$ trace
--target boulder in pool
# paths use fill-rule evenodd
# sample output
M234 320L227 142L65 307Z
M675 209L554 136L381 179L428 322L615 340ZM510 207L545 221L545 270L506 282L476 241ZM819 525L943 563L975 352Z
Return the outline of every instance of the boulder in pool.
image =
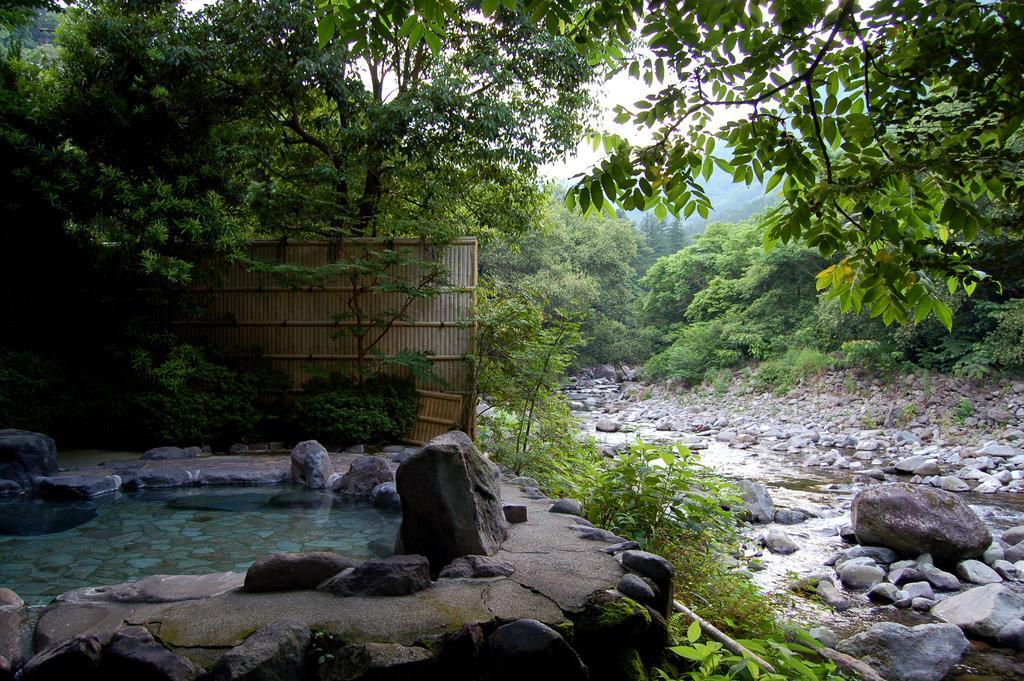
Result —
M28 492L32 490L35 482L38 478L52 475L57 472L56 447L53 439L45 435L29 431L3 428L0 432L0 480L10 480L19 486L22 491Z
M970 644L958 627L948 624L926 624L910 627L890 622L877 623L868 630L840 642L839 651L867 661L886 679L893 681L927 681L944 678L970 648Z
M291 451L290 455L291 463L290 474L293 482L303 485L312 489L325 489L332 470L332 465L328 452L317 440L308 440L299 443Z
M851 514L853 528L858 540L862 544L885 546L905 555L929 553L939 561L953 562L981 555L992 542L991 534L971 508L956 494L923 486L904 483L894 483L868 487L857 494L852 503Z
M244 583L244 590L252 592L286 591L290 590L313 589L344 570L355 566L356 562L340 554L322 551L312 552L286 552L270 554L259 559L247 570Z
M62 499L88 499L117 491L120 487L120 478L112 475L92 474L80 474L78 475L64 475L49 477L42 477L37 479L35 489L37 494L45 498Z
M1017 620L1024 619L1024 596L1019 595L1003 584L997 583L973 588L950 597L931 608L931 615L958 626L970 635L988 639L995 639L1001 630L1009 624Z
M453 431L432 439L418 452L400 465L396 478L396 485L402 504L403 517L396 545L396 553L416 553L427 557L433 574L458 557L469 555L493 555L509 535L509 526L502 507L500 485L492 465L482 456L468 436L464 432Z
M389 482L394 482L395 476L383 458L370 455L366 455L355 459L350 466L349 470L334 483L333 491L343 494L368 497L377 486Z

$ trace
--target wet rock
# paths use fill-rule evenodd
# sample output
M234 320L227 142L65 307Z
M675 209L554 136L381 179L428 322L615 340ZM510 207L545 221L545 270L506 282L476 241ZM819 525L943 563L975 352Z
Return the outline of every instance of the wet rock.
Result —
M742 480L737 483L747 511L751 520L756 523L771 523L775 514L775 506L765 485L747 480Z
M931 584L936 589L943 591L956 591L961 588L961 584L959 580L955 575L937 568L933 565L925 563L926 564L920 564L918 569L923 578Z
M924 578L920 571L915 568L899 568L901 569L891 570L887 577L888 581L899 586L909 582L915 582L920 581Z
M202 485L222 485L255 486L287 483L291 478L290 471L286 469L278 469L248 466L232 466L228 467L203 468L200 472L197 482Z
M1003 582L1002 578L993 570L988 566L981 562L976 560L967 560L958 564L956 568L958 576L962 579L969 582L982 585Z
M931 584L925 581L919 582L911 582L903 585L902 589L907 596L913 599L921 598L933 601L935 596Z
M397 555L385 559L368 561L343 571L325 584L322 588L338 596L399 596L418 592L430 586L430 567L426 557L418 555Z
M23 664L23 626L26 614L23 601L15 592L5 588L0 588L0 656L8 662L11 668L9 677L13 675L13 669ZM0 679L6 678L0 672Z
M76 636L39 653L30 659L23 669L22 674L23 681L63 681L67 680L84 681L98 680L102 678L99 672L103 643L97 636L83 635Z
M907 597L907 594L900 590L895 584L887 582L880 582L869 589L867 595L870 600L881 603L892 604Z
M344 646L335 652L322 677L326 681L429 681L442 678L437 660L428 649L418 646L409 646L393 643L358 643Z
M394 482L383 482L374 487L370 494L370 500L371 504L378 508L396 510L401 510L401 499Z
M397 475L397 488L402 501L403 516L395 552L418 553L427 557L432 570L438 570L462 555L493 555L510 533L502 508L500 485L491 466L480 454L467 435L454 431L435 438L399 467Z
M12 480L22 491L31 491L36 479L57 473L56 447L52 438L39 433L14 429L1 429L0 434L0 480Z
M866 631L842 641L839 645L840 651L865 661L877 670L883 677L892 681L932 681L943 678L969 649L970 645L958 627L947 624L928 624L908 627L888 621L874 625Z
M42 497L53 499L86 499L115 492L120 488L120 480L117 476L96 474L80 474L78 475L66 475L38 478L35 483L35 492Z
M1024 541L1024 525L1012 527L1002 532L1002 540L1006 545L1011 546Z
M764 546L774 553L783 555L787 555L796 552L800 547L790 538L788 534L777 528L771 528L764 539Z
M945 476L941 478L940 487L943 490L951 492L963 492L971 490L970 485L960 478L953 476Z
M622 425L610 419L604 418L596 422L595 428L597 431L611 433L617 432L621 429Z
M860 543L881 545L909 555L928 551L937 558L952 561L980 555L991 542L991 534L971 508L959 497L949 492L902 483L894 483L873 486L859 492L854 499L851 508L852 524Z
M1017 650L1024 650L1024 620L1016 620L1009 623L999 630L996 636L996 642L1002 646Z
M838 644L838 639L836 635L832 630L825 627L812 627L808 632L811 637L826 647L835 649Z
M655 609L665 618L672 612L673 586L672 582L675 569L671 562L660 556L645 551L629 550L621 554L622 566L652 580L658 590L659 602Z
M774 522L785 525L793 525L801 523L808 519L808 514L798 509L777 509L774 515Z
M995 560L991 566L996 573L1005 580L1010 581L1016 581L1020 579L1020 572L1014 563L1002 559L998 560Z
M845 550L842 555L843 560L848 560L861 557L869 557L877 563L884 564L889 564L894 563L897 559L896 553L890 549L883 547L858 545Z
M144 452L141 457L144 460L163 460L192 459L196 458L200 455L202 450L198 447L191 447L185 448L173 446L163 446L150 449Z
M375 487L383 483L395 482L395 476L382 458L374 456L364 456L354 460L348 471L344 474L334 483L333 491L343 494L368 497Z
M221 656L210 671L208 681L289 681L304 678L306 669L306 656L311 637L309 628L305 623L294 621L282 621L259 629L241 644Z
M1003 584L991 584L974 588L952 596L931 608L931 614L941 619L956 625L972 636L991 639L995 638L1001 629L1013 621L1024 618L1024 596L1015 593Z
M1024 559L1024 541L1022 541L1008 547L1004 551L1004 559L1014 562Z
M103 676L110 679L145 679L149 681L193 681L203 673L203 669L188 659L175 654L156 641L147 629L140 626L133 626L116 632L102 652L101 671Z
M563 498L555 501L549 509L549 512L579 516L583 516L583 505L581 501L575 499Z
M826 579L822 579L818 583L816 590L817 595L828 605L838 612L848 610L852 605L848 599L838 590L832 582Z
M623 595L645 605L653 607L658 607L657 599L654 587L636 574L629 573L623 576L616 587L616 590Z
M838 566L837 571L845 589L853 591L865 591L882 581L885 576L885 571L881 568L874 565L855 564L848 562Z
M587 671L575 650L554 630L540 622L529 619L521 619L497 628L488 640L488 649L492 658L494 678L506 681L520 681L526 678L536 678L540 671L544 677L561 681L586 681L589 677Z
M167 488L189 486L193 484L193 477L189 470L177 467L165 466L158 467L144 467L140 469L130 478L133 482L123 481L123 487L128 488L136 487L145 488Z
M526 505L503 503L503 512L506 519L510 524L516 524L528 522L528 511Z
M298 443L290 452L290 475L293 482L314 489L321 490L326 488L328 479L332 472L332 464L327 450L316 440L309 440Z
M245 576L244 589L250 592L262 592L313 589L344 570L356 566L356 562L342 555L332 552L318 551L316 552L287 552L271 554L260 558L249 568Z
M514 572L514 565L508 561L486 556L468 555L456 559L442 569L439 575L440 578L484 578L507 577Z

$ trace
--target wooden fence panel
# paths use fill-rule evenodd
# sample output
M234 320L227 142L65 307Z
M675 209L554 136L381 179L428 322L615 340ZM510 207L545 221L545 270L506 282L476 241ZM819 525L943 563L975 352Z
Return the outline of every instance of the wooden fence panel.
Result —
M477 239L465 238L440 246L414 240L347 239L340 242L310 241L255 241L249 246L249 260L228 265L216 286L195 286L190 293L203 312L195 319L175 323L182 339L212 344L231 354L250 354L256 351L289 377L293 391L300 392L313 371L356 372L358 344L353 331L362 330L375 344L369 359L378 354L389 357L404 351L427 353L437 379L417 386L420 397L419 419L408 441L418 443L456 427L472 432L476 413L468 401L473 391L467 356L472 349L477 279ZM263 270L262 263L330 269L314 282ZM368 276L346 265L367 256L394 263ZM390 328L368 325L366 320L396 320ZM384 373L398 374L406 370L384 364ZM431 296L418 295L429 288Z

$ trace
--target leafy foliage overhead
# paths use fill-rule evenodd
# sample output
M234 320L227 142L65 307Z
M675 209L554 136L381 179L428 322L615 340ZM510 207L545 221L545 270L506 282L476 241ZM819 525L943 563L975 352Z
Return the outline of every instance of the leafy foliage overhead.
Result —
M571 36L580 51L661 89L618 111L617 121L650 129L654 142L638 146L611 134L599 138L609 155L576 185L569 200L583 209L652 208L659 214L706 215L711 207L702 186L716 165L743 182L764 181L769 190L780 187L784 200L766 235L768 243L802 240L826 256L845 256L818 276L818 286L836 296L845 310L865 308L888 324L934 315L949 328L952 314L940 295L941 289L972 291L988 274L973 266L979 234L1021 229L1019 220L1005 225L992 207L1019 208L1024 198L1020 125L1024 111L1024 7L1019 2L970 0L843 2L771 0L678 0L491 0L482 4L482 13L494 16L513 10L528 14L553 31ZM449 4L443 1L332 0L333 18L370 11L379 26L392 25L417 36L441 29ZM338 35L355 45L363 39L341 20ZM715 113L723 109L734 117L723 125Z

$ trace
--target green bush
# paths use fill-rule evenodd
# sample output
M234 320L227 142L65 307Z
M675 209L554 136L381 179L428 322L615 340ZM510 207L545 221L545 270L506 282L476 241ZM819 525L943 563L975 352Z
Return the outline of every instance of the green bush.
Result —
M56 432L66 405L64 397L66 387L63 380L64 372L57 362L28 351L16 351L0 348L0 428L16 428L37 431L52 434Z
M887 375L891 375L906 367L905 356L891 344L874 340L852 340L843 343L840 348L844 358L842 364L848 368Z
M415 424L418 408L415 386L412 381L384 376L371 377L361 387L348 377L334 372L327 377L310 379L305 386L305 393L296 400L296 425L302 438L313 438L333 444L343 445L361 443L373 444L398 441L408 436Z
M785 394L815 377L820 376L829 365L829 357L815 348L789 349L782 357L762 362L752 379L757 390L779 394Z
M132 397L130 405L138 442L146 444L172 443L177 444L207 443L221 445L248 438L254 435L260 415L256 405L257 389L234 371L212 360L199 348L189 345L174 346L164 357L155 360L148 353L138 352L132 361L142 385Z

